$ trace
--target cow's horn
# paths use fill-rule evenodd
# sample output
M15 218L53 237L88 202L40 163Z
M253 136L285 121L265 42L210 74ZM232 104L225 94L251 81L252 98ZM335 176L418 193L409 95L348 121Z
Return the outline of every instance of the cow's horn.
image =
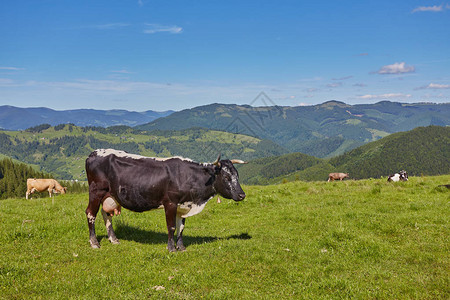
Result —
M230 161L234 164L246 164L249 163L242 160L237 159L233 159Z
M216 161L212 164L215 165L220 167L220 162L221 154L219 154L218 159L217 157Z

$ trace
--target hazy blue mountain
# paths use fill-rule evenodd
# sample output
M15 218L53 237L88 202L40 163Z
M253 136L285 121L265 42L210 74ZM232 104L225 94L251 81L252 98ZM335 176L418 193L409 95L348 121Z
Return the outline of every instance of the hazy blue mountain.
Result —
M59 111L43 107L35 108L22 108L11 106L0 106L0 129L13 130L23 130L37 125L44 124L56 125L70 123L80 126L93 126L106 127L120 125L134 126L150 122L158 118L170 115L174 111L157 112L153 111L135 112L123 110L100 110L88 109L66 110Z

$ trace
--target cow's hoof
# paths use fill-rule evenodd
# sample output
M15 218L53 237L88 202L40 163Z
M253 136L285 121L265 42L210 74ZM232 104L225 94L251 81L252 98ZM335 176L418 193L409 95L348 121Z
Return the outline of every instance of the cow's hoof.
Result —
M90 241L91 248L96 249L100 248L100 244L98 242L94 242Z
M183 245L179 246L177 246L177 251L183 252L186 251L186 247Z
M113 244L120 244L120 242L117 238L115 239L110 239L110 242Z

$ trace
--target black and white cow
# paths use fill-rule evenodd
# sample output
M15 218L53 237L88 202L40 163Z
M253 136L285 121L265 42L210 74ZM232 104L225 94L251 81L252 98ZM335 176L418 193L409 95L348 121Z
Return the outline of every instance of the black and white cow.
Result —
M408 175L406 171L403 170L399 172L391 175L389 176L387 181L389 182L408 181Z
M141 212L159 208L165 208L166 221L168 232L168 251L185 250L182 239L182 235L185 224L185 218L200 213L211 198L217 194L229 199L241 202L246 196L238 181L238 173L232 163L245 163L240 160L220 160L220 156L214 163L207 163L203 164L179 157L161 159L142 156L111 149L99 149L92 152L86 160L86 170L89 186L89 202L86 213L88 223L91 247L100 248L95 232L95 219L101 203L102 205L101 212L104 220L110 242L115 244L119 243L112 226L112 215L120 213L121 206L132 211ZM177 239L175 244L174 237L175 229L177 233Z

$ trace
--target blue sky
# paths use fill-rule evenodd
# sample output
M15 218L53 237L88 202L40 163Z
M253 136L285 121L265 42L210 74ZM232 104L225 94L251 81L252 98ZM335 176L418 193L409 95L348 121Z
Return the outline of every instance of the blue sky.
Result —
M423 0L419 1L225 1L77 0L1 0L0 8L0 105L12 105L22 107L47 107L59 110L79 108L145 110L179 110L212 103L251 104L260 92L265 92L276 105L311 105L337 99L349 104L374 103L385 100L409 103L424 102L447 103L450 99L450 1Z

